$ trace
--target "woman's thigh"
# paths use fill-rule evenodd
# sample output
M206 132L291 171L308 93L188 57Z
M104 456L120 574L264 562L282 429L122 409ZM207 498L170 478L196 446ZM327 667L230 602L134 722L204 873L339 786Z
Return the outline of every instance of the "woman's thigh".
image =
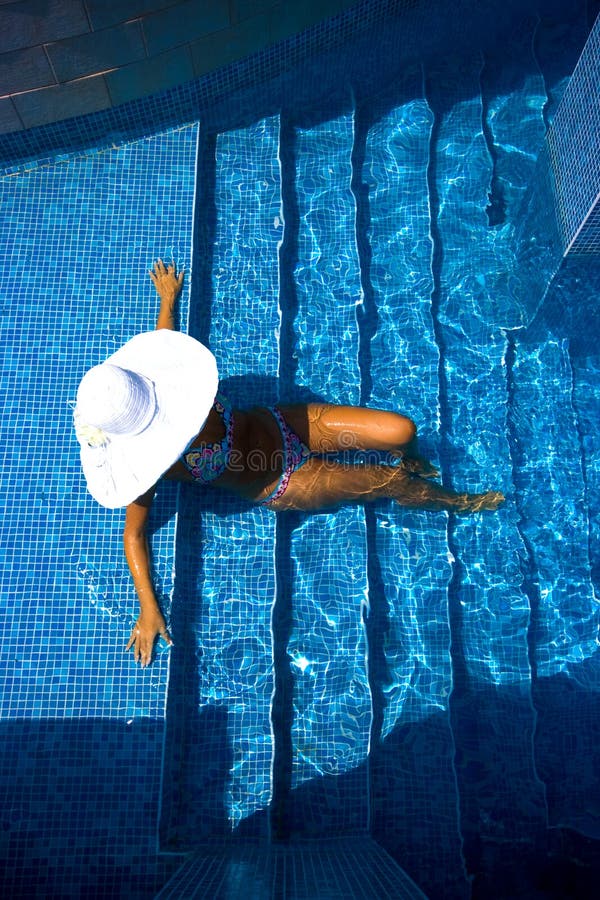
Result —
M334 462L315 457L309 460L291 475L288 485L283 495L275 501L268 504L269 508L278 511L290 509L307 510L315 510L338 503L342 500L355 499L355 493L351 490L351 496L347 495L350 484L348 468Z
M411 419L398 413L360 407L330 404L308 403L310 404L283 405L279 407L286 421L312 452L329 453L349 449L393 451L409 445L416 435L416 428Z

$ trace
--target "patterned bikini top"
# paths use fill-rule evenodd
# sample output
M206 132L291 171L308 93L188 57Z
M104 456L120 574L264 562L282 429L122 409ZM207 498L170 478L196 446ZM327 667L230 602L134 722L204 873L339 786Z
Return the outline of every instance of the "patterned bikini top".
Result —
M186 450L181 457L183 464L195 480L203 484L207 484L221 475L227 467L231 456L234 419L231 405L228 399L222 394L218 393L212 407L218 412L222 419L225 430L224 436L220 441L212 443L206 443L199 447Z

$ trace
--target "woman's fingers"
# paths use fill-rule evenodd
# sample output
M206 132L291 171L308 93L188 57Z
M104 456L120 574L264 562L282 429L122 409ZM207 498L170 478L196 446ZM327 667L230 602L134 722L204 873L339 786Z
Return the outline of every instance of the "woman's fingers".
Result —
M142 668L146 667L151 662L152 656L152 646L148 647L147 643L145 642L140 651L139 661Z
M128 643L126 647L126 652L133 648L134 658L135 662L138 662L140 655L141 650L140 647L140 631L136 628L132 633Z
M182 285L184 277L184 268L177 274L177 269L174 261L166 267L161 259L156 261L153 269L149 270L149 274L157 290L163 278L172 278L177 284L180 289Z
M125 649L126 652L133 648L134 658L135 662L141 664L142 668L150 664L152 659L155 640L157 636L162 637L169 646L173 646L173 641L167 629L162 630L151 637L142 634L136 627L130 637Z
M130 650L136 640L137 636L138 634L139 636L139 631L136 630L138 629L134 629L126 646L125 651L126 652Z
M140 631L136 626L132 632L129 640L124 651L126 652L133 648L134 658L135 662L137 663L143 655L144 644L146 643L142 638Z

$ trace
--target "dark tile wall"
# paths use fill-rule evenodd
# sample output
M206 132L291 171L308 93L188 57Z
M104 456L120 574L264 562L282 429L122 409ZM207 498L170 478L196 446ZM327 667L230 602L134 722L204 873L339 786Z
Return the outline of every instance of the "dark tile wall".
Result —
M173 87L215 68L255 53L357 3L357 0L231 0L75 0L22 0L2 5L0 36L0 104L6 108L0 116L0 134L27 129L102 110Z

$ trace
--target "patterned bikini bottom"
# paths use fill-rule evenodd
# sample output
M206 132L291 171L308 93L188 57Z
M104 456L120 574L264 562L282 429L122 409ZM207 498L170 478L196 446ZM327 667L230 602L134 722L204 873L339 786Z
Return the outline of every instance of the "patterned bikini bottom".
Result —
M277 407L268 407L268 411L273 415L279 427L282 436L284 465L282 474L276 488L264 499L259 501L260 505L268 504L280 498L285 492L288 486L291 475L300 468L312 457L318 455L311 451L288 424Z

